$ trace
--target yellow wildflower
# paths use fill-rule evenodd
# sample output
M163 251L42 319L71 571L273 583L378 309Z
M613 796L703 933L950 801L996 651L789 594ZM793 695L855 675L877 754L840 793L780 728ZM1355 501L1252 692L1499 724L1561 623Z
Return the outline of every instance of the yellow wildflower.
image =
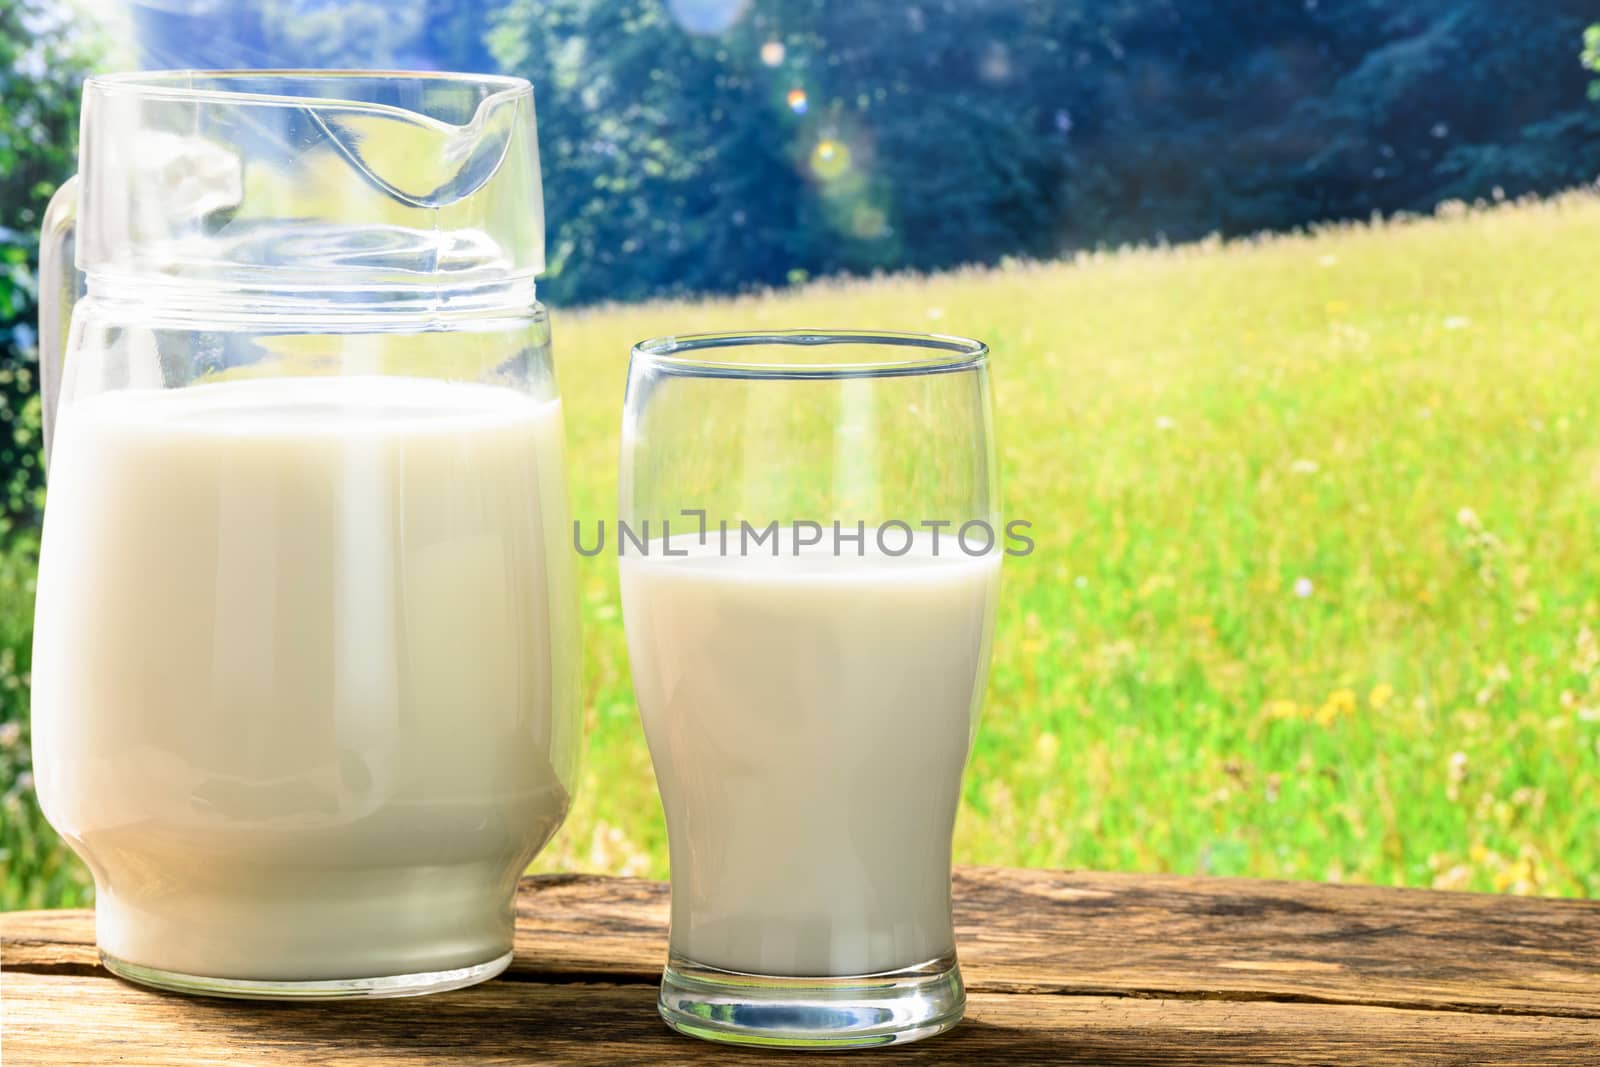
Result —
M1353 715L1359 705L1355 692L1347 687L1333 691L1313 716L1318 725L1325 727L1331 726L1339 717Z
M1289 720L1299 717L1300 711L1299 706L1294 701L1285 699L1276 699L1268 702L1263 709L1266 718L1273 721Z

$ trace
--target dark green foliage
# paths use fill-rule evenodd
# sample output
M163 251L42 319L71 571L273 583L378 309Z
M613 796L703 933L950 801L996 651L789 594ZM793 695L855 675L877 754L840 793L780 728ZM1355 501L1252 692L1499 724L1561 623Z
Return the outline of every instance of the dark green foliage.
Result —
M557 305L748 288L827 273L939 268L1019 254L1046 257L1084 247L1287 228L1315 221L1430 209L1441 199L1546 192L1592 180L1600 169L1600 119L1579 54L1593 5L1563 0L1508 4L1484 0L978 0L425 0L397 6L372 0L246 0L198 8L140 3L140 44L149 62L181 66L411 66L482 70L498 63L533 80L538 94L550 232L546 295ZM803 113L788 101L792 90L806 94Z
M85 900L87 878L80 864L60 845L39 814L29 777L28 680L31 652L35 526L43 502L35 320L37 231L50 194L74 168L78 100L88 49L62 8L33 0L0 0L0 908L71 904Z
M531 77L538 95L552 267L546 289L555 302L634 299L651 294L735 290L818 274L946 265L1020 252L1051 253L1066 162L1063 139L1054 128L1055 107L1023 89L1056 51L1045 4L969 3L914 9L898 4L839 5L812 0L757 4L729 29L715 36L686 33L658 0L522 0L504 9L494 44L508 68ZM762 48L771 41L783 45L780 62L764 62ZM806 94L803 113L788 99L793 90Z
M88 872L48 826L39 811L31 779L29 695L34 588L37 541L32 531L14 530L0 540L0 909L69 906L87 903L91 896Z
M1581 59L1585 68L1600 75L1600 24L1590 25L1585 31ZM1591 99L1600 100L1600 78L1590 82L1588 91Z
M32 525L42 505L43 484L38 435L35 268L39 225L46 205L56 186L74 170L77 115L82 73L87 63L87 44L73 28L70 14L57 5L30 0L0 0L0 532L14 524Z
M779 108L784 90L759 64L759 26L754 18L719 38L684 35L657 0L622 0L595 5L582 0L556 0L512 8L504 14L503 60L536 78L549 236L550 285L558 300L637 298L652 294L782 283L791 268L807 261L814 238L808 230L822 225L792 155L802 120Z
M902 267L935 268L1020 253L1041 256L1102 244L1242 233L1431 207L1441 200L1550 191L1592 180L1600 168L1600 112L1586 102L1581 5L1549 0L1509 7L1484 0L1328 0L1266 5L1238 0L931 0L923 3L754 0L738 20L716 36L688 33L659 0L513 0L500 11L493 43L504 64L536 82L545 159L552 269L544 289L558 304L781 283L790 277ZM850 166L820 177L812 155L822 143L844 146ZM781 63L764 64L760 48L771 40L785 46ZM791 88L806 92L807 112L797 116L785 101Z

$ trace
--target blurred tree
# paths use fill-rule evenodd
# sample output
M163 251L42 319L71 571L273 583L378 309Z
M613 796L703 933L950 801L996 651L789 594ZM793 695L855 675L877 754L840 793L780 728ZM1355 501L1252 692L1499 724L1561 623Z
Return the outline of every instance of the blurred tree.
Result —
M814 0L757 3L718 35L689 32L659 0L515 0L502 12L493 45L501 61L536 84L552 237L548 292L555 302L635 299L645 295L779 284L794 276L908 266L931 267L1022 251L1048 254L1063 162L1054 109L1040 102L1028 83L1056 46L1047 36L1049 6L1003 0L906 8L869 4L853 7Z
M1075 8L1001 0L951 0L886 10L872 5L840 5L811 0L807 6L785 4L783 11L807 10L809 25L798 34L809 62L800 79L813 84L816 118L799 148L822 199L833 240L840 243L843 267L853 270L900 266L928 269L968 261L991 261L1010 253L1048 255L1060 250L1055 237L1068 158L1058 116L1065 103L1052 83L1062 47L1083 29L1074 22ZM848 153L849 166L833 177L816 147L835 141Z
M536 82L553 248L546 292L559 303L778 283L789 277L895 267L935 268L1015 254L1050 255L1097 244L1279 229L1317 220L1430 208L1442 198L1548 191L1591 180L1600 168L1600 114L1584 105L1585 75L1569 58L1586 5L1540 0L1509 10L1491 0L1348 0L1263 6L1250 0L942 0L837 4L817 0L513 0L501 10L491 45L504 65Z
M1584 67L1592 72L1600 74L1600 24L1594 24L1587 27L1584 34L1582 51L1580 55L1580 60ZM1591 99L1600 101L1600 78L1589 82L1588 92Z
M1591 180L1600 168L1600 110L1585 105L1588 77L1571 52L1592 16L1592 0L1533 0L1510 9L1491 0L1319 0L1263 5L1253 0L913 0L421 0L405 6L370 0L131 0L148 58L169 65L489 68L499 62L537 85L550 228L549 298L567 303L778 284L797 276L992 261L1006 254L1049 256L1086 246L1294 227L1311 221L1431 208L1438 200L1551 190ZM1600 66L1600 29L1585 54Z
M535 82L548 218L551 223L548 292L557 302L636 299L647 295L781 283L795 264L815 260L817 208L789 154L799 116L778 103L784 91L758 57L768 18L757 14L718 37L686 34L658 0L516 0L503 11L494 47L502 62Z
M82 77L92 58L92 44L77 27L69 9L47 0L0 0L0 533L16 524L31 525L39 516L43 498L43 471L40 451L36 335L36 262L39 226L50 194L75 169L77 120Z
M1381 16L1387 5L1372 3L1372 23L1383 34L1338 81L1328 96L1305 109L1304 122L1330 132L1329 145L1310 159L1295 183L1299 190L1332 189L1328 215L1353 218L1369 212L1427 209L1440 200L1542 192L1591 180L1600 169L1600 116L1584 105L1585 78L1570 53L1583 28L1582 4L1547 2L1517 8L1514 19L1502 5L1451 0L1415 0L1399 15Z
M1176 4L1151 0L1096 10L1103 46L1089 49L1078 78L1090 100L1085 120L1075 126L1064 241L1068 246L1166 237L1183 240L1214 231L1232 234L1406 210L1429 210L1442 199L1553 190L1591 180L1600 168L1598 117L1582 105L1583 79L1575 64L1551 61L1570 50L1580 26L1570 4L1543 2L1520 6L1515 16L1486 0L1422 0L1399 6L1380 0L1270 7L1229 0Z

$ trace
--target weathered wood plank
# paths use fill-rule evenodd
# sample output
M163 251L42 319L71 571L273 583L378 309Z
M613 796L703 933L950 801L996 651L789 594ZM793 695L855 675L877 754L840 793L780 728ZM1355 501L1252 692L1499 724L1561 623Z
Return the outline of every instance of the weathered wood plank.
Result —
M967 868L955 876L959 947L969 988L982 992L1099 994L1240 1000L1309 1000L1383 1006L1600 1018L1600 903L1283 882ZM667 889L662 883L586 876L549 876L525 880L520 896L515 978L652 983L665 956ZM85 912L37 912L0 916L0 959L7 967L93 967L92 921Z
M95 931L93 911L74 909L0 913L0 968L77 966L90 967L97 965L98 959L94 946Z
M1110 993L1256 999L1302 999L1396 1007L1560 1014L1600 1019L1600 902L1238 879L972 869L961 875L957 926L959 950L983 973L984 989L1024 992Z
M534 1064L762 1064L778 1057L718 1048L670 1033L655 1015L653 987L500 981L422 1000L272 1006L193 999L147 992L106 977L12 972L4 978L4 1062L42 1067L90 1062L187 1067L266 1063L288 1067L362 1067L375 1064L529 1065ZM1022 1064L1169 1065L1454 1065L1473 1063L1593 1066L1600 1043L1600 1022L1592 1020L1406 1011L1350 1005L1210 1002L1023 994L976 994L967 1021L949 1034L892 1052L896 1065Z

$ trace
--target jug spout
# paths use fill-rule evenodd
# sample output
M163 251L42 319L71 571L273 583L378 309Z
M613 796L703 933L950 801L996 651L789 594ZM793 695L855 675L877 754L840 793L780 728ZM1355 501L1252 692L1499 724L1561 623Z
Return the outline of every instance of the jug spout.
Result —
M392 107L338 103L308 106L308 112L347 160L377 188L401 203L421 208L441 208L477 193L501 168L516 131L523 98L509 88L479 101L470 121L459 125L425 114Z

